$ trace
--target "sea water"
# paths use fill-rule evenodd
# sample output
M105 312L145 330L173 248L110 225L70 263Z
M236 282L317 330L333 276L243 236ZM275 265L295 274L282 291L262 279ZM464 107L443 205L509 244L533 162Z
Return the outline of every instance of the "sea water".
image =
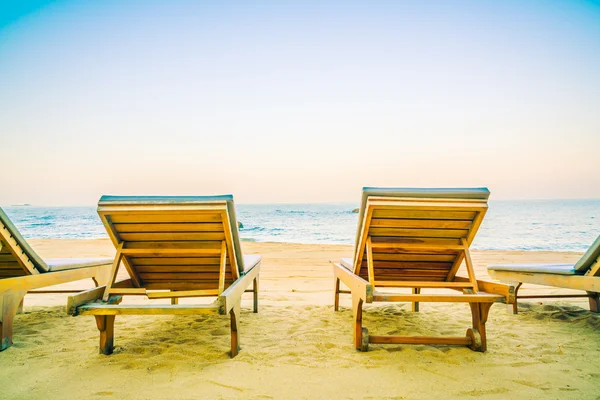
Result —
M476 249L509 250L585 251L600 233L600 200L515 200L511 201L490 201L487 214L472 247ZM237 217L243 226L240 230L241 239L246 241L327 244L354 244L358 214L351 212L360 205L353 203L329 203L325 204L236 204ZM94 207L3 207L25 238L64 238L87 239L108 237Z

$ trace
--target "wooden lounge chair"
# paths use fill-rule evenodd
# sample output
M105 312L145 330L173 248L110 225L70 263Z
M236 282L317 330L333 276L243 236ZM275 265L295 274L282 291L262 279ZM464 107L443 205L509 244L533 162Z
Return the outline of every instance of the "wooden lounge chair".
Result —
M488 271L493 278L516 285L515 290L515 301L513 305L513 312L517 314L517 298L560 298L589 297L590 311L600 313L600 236L599 236L576 264L523 264L517 265L513 264L489 265ZM588 294L576 295L536 295L518 296L518 290L523 283L527 283L586 291Z
M113 352L114 316L124 314L190 314L207 313L229 315L231 323L231 357L236 356L239 350L238 328L242 295L253 282L254 312L258 311L258 282L261 256L242 256L232 195L207 197L135 197L103 196L98 203L98 213L117 251L113 264L109 280L106 286L70 297L67 308L71 315L94 315L100 334L100 352L107 355ZM119 304L123 295L145 296L149 299L171 299L171 304ZM217 297L213 304L178 304L178 298L201 297ZM130 279L114 282L121 264L127 269Z
M339 293L350 293L352 297L355 348L367 352L369 343L390 344L431 344L466 345L477 351L486 351L486 336L485 325L490 307L496 302L509 303L513 301L513 287L476 280L469 248L486 212L489 193L488 189L405 189L363 188L354 258L334 263L335 297L334 309L339 310ZM362 325L362 304L373 302L413 302L413 311L418 311L419 302L455 302L468 303L471 307L473 327L468 329L464 337L372 336ZM455 274L464 260L468 277L459 277ZM385 293L384 288L412 289L412 293L403 293L398 289ZM350 289L340 291L340 280ZM424 289L435 289L436 293L424 294ZM441 289L450 289L445 293L438 293Z
M111 259L80 259L72 258L43 260L27 243L2 209L0 209L0 351L5 350L12 345L13 323L15 315L22 310L24 297L28 293L64 293L75 292L71 290L55 290L33 291L37 289L89 278L93 279L97 286L107 282L110 271Z

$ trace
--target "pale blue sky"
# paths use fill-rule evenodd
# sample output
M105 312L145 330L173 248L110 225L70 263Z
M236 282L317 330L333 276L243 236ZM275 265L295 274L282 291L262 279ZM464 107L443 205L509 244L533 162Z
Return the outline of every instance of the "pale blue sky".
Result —
M94 205L101 194L200 194L233 193L238 202L358 201L361 186L488 186L494 198L600 198L600 3L572 1L309 2L103 1L3 2L0 6L0 145L4 168L0 176L0 204Z

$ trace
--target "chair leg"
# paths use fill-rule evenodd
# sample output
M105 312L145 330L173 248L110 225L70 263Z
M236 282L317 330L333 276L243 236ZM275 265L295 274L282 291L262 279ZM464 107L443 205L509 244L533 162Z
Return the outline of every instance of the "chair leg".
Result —
M413 302L412 305L412 311L415 312L419 312L419 302ZM421 288L413 288L413 294L420 294L421 290Z
M97 326L100 332L100 337L99 350L100 354L109 355L113 353L114 345L114 329L115 315L96 315L95 317Z
M24 297L23 297L20 302L17 310L17 314L21 314L23 313L24 301Z
M92 278L96 287L102 286L108 284L109 278L110 280L111 273L110 269L107 269L98 275Z
M600 313L600 293L596 292L588 292L589 298L590 311L597 313Z
M471 335L478 336L477 340L473 340L471 347L474 351L484 352L487 350L486 337L486 331L485 324L487 321L489 311L493 303L469 303L471 310L472 314L472 318L473 328L471 333L467 331L469 336Z
M363 301L358 297L353 296L352 301L353 314L354 324L354 340L355 348L362 351L368 351L368 329L362 327L362 316L363 312L362 307Z
M0 295L0 310L1 314L0 325L0 351L5 350L13 344L12 338L13 332L13 324L14 318L22 304L26 291L12 291L10 292L6 292Z
M240 316L240 303L231 309L230 314L231 338L231 358L235 357L239 352L241 350L240 346L239 337L238 327Z
M253 311L254 313L258 313L258 302L259 282L259 275L257 275L253 282Z
M522 285L522 282L519 282L515 287L514 293L515 295L513 306L513 314L518 314L518 293L519 289Z
M334 311L338 311L339 309L339 297L340 283L340 279L336 277L335 279L334 277L335 282L334 293Z

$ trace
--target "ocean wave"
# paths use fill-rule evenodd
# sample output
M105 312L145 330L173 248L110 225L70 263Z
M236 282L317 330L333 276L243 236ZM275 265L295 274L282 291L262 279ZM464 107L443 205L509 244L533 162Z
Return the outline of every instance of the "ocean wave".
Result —
M567 201L524 201L490 202L490 208L471 248L477 250L568 251L584 252L600 233L600 200ZM354 244L359 214L351 212L357 205L347 204L316 204L294 205L288 209L281 205L237 205L237 214L245 226L239 230L244 242L257 242ZM25 238L57 238L82 239L105 238L107 235L94 207L8 207L4 209Z

